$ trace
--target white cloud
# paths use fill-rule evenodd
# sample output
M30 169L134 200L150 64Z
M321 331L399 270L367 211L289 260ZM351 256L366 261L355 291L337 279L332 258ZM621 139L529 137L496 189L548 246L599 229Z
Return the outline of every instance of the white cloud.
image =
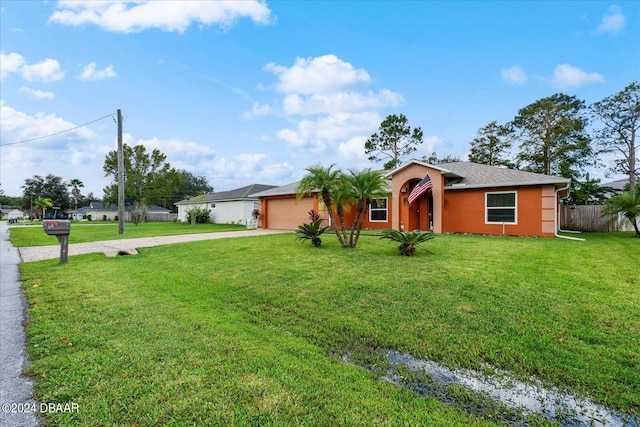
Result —
M514 85L523 84L527 82L527 77L525 73L520 66L516 65L511 67L502 69L501 73L504 82Z
M123 141L128 145L144 145L148 152L157 149L162 153L166 155L166 161L170 163L172 167L179 169L194 170L200 170L206 167L208 163L217 157L217 152L210 147L193 142L182 141L177 139L163 139L156 137L149 139L139 139L135 140L130 134L124 134Z
M9 54L6 54L0 51L0 79L3 80L7 77L12 73L17 73L25 63L25 59L19 54L14 52Z
M45 99L48 100L52 100L56 97L53 92L38 90L24 86L19 89L19 93L25 94L36 100L41 100Z
M348 139L356 135L368 134L375 130L381 121L380 116L376 111L366 111L357 113L338 113L320 117L316 120L301 120L295 129L283 129L277 132L277 136L281 139L296 147L300 147L309 148L316 151L323 151L327 142L331 142Z
M611 5L603 16L600 24L598 28L598 33L611 33L615 34L621 32L624 28L626 22L626 18L622 10L622 8L616 5Z
M252 110L244 113L243 116L246 119L252 119L259 116L264 116L269 114L272 110L269 104L261 104L258 102L254 102Z
M296 94L290 94L285 97L283 101L283 107L286 114L291 115L305 115L328 114L335 111L344 112L354 112L391 106L395 107L402 103L403 99L401 95L383 88L377 95L370 91L363 93L351 92L325 93L315 93L308 96Z
M365 153L364 149L364 145L368 137L366 136L357 136L351 138L345 142L339 144L337 150L340 154L342 159L346 161L358 161L362 162L366 160L368 156Z
M2 140L9 142L37 138L55 134L59 135L41 139L47 144L64 139L68 140L81 139L92 139L96 137L95 133L86 127L82 127L75 129L78 125L66 121L58 117L54 114L48 114L43 112L39 112L34 115L29 115L23 112L18 111L6 105L1 100L1 114L0 131L2 134Z
M85 81L95 81L104 79L108 78L112 78L118 76L111 65L101 70L97 70L97 64L94 62L86 65L84 68L82 73L78 75L78 79Z
M7 194L18 195L23 191L19 187L24 184L24 180L37 174L44 175L52 173L65 179L78 178L83 180L90 190L96 192L101 191L105 183L101 170L106 150L99 141L99 135L85 127L70 130L78 125L52 114L41 112L31 115L17 110L0 101L0 137L3 144L7 144L52 135L52 136L19 144L2 146L2 152L0 169L2 176L2 187Z
M553 77L549 83L553 87L563 89L604 82L604 78L598 73L588 73L577 67L572 66L569 64L558 64L554 70Z
M379 109L400 106L404 101L401 95L388 89L371 90L368 86L372 84L372 78L365 69L358 68L332 54L311 58L297 58L291 67L270 63L264 66L264 70L275 74L279 78L273 88L282 95L281 112L291 121L297 120L296 124L276 131L276 137L296 149L291 155L295 157L304 153L317 155L331 148L346 158L356 158L353 148L356 140L375 131L381 120ZM293 116L304 116L304 119L296 120Z
M194 22L203 25L219 25L224 28L230 27L240 19L247 18L258 24L268 24L272 22L271 11L264 1L249 0L245 1L192 1L188 0L178 1L91 1L66 0L58 2L58 10L50 17L48 21L68 25L77 26L87 24L93 24L111 32L126 33L138 32L152 28L157 28L164 31L184 33Z
M31 81L37 81L48 82L60 80L64 77L64 73L61 69L59 62L57 60L48 58L38 63L31 65L23 65L21 68L21 73L24 80Z
M286 93L308 94L333 92L362 83L368 83L372 80L365 69L356 69L349 63L343 61L334 55L325 55L314 58L296 58L295 64L291 68L270 63L263 68L277 75L280 81L275 87L279 92Z

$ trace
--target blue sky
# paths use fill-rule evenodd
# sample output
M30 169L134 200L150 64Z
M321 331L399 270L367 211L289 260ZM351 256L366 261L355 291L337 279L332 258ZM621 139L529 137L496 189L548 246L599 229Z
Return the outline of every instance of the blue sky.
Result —
M319 162L345 168L382 167L367 160L363 144L388 114L406 114L411 125L421 127L426 138L415 157L437 153L465 158L478 129L495 120L503 124L532 102L559 92L577 96L588 104L614 94L640 78L640 3L627 1L510 2L330 1L169 1L135 2L95 1L5 1L0 2L1 94L0 188L8 195L21 195L25 178L52 173L66 180L77 178L85 182L84 195L92 191L98 198L110 181L101 170L107 153L116 148L116 109L123 110L125 142L160 149L172 165L206 177L216 190L227 190L253 183L281 185L301 179L305 168ZM106 116L110 117L59 135L18 144L13 143L61 132ZM604 178L604 169L595 174Z

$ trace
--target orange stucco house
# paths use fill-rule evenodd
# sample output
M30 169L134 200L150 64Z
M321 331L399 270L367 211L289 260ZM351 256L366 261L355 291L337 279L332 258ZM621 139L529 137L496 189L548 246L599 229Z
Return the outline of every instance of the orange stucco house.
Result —
M558 229L557 213L560 199L568 194L570 179L469 162L456 162L433 165L413 160L384 175L389 183L389 192L372 204L364 227L382 229L431 230L437 233L461 233L553 237ZM263 228L296 229L298 225L308 221L308 211L312 209L319 211L327 218L315 196L296 201L297 182L255 194L260 200ZM433 186L411 203L407 200L413 189L427 174Z

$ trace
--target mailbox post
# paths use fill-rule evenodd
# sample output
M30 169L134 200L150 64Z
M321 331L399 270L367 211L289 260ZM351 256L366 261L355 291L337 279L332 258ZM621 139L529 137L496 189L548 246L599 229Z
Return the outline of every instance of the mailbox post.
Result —
M43 220L43 227L45 231L48 235L56 236L60 244L60 263L63 264L67 263L68 255L68 237L70 233L70 220Z

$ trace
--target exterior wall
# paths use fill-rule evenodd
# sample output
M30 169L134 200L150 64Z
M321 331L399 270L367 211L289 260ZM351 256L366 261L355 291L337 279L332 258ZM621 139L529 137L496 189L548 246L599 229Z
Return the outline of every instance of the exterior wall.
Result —
M436 233L442 233L442 222L444 194L443 188L444 184L444 178L439 170L420 165L414 165L400 171L394 175L392 180L391 223L391 227L396 230L400 229L400 221L406 226L412 221L409 217L410 211L407 199L411 191L412 187L405 187L405 192L402 192L402 187L407 185L413 180L418 180L413 185L420 181L429 173L433 186L432 190L433 200L433 231ZM414 203L426 205L422 198ZM421 228L417 224L414 228Z
M183 222L187 222L187 213L190 209L197 208L210 210L210 221L214 223L221 224L228 223L245 224L252 219L252 213L256 200L245 200L196 203L183 204L177 205L178 209L178 219Z
M187 212L191 209L195 208L206 209L211 209L210 203L191 203L185 204L177 205L178 209L178 214L177 219L182 222L187 222Z
M392 226L392 208L393 200L390 195L387 198L387 221L370 221L370 210L367 210L366 217L363 226L364 229L390 229ZM345 224L347 227L351 227L353 223L356 214L354 205L349 210L345 215Z
M447 190L443 210L442 233L453 232L500 235L553 237L554 217L553 186L533 186L531 187L508 187L454 190ZM514 190L517 194L517 211L516 224L503 223L485 224L485 193L490 192L504 192Z
M219 224L231 223L248 225L248 221L252 220L252 212L254 208L254 200L239 200L237 201L228 201L216 202L211 214L212 222Z

